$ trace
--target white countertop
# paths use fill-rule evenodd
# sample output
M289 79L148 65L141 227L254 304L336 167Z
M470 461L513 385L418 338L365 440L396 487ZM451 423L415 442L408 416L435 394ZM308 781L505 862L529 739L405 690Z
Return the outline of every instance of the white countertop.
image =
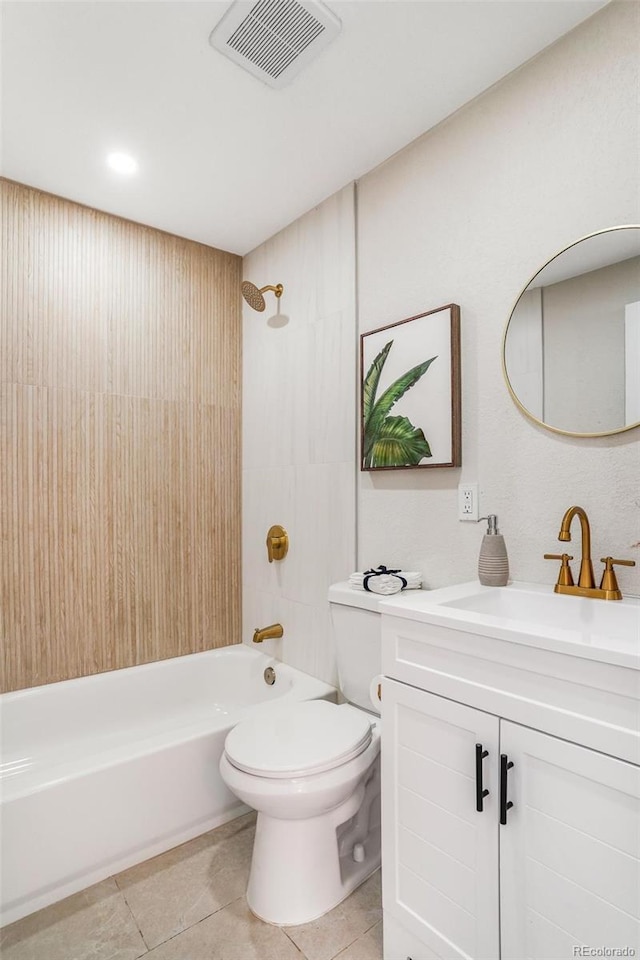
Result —
M640 670L640 598L629 597L617 602L555 594L552 586L515 582L500 588L481 586L477 580L431 591L408 591L384 599L378 608L382 614L436 625L554 651Z

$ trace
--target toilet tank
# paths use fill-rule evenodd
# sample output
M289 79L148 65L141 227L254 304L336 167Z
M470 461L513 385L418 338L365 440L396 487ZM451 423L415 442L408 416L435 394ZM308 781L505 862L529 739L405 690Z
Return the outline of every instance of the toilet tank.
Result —
M370 712L377 711L370 697L371 684L381 672L381 617L378 606L384 597L351 587L347 582L331 585L328 596L330 606L333 635L335 643L340 690L347 701Z

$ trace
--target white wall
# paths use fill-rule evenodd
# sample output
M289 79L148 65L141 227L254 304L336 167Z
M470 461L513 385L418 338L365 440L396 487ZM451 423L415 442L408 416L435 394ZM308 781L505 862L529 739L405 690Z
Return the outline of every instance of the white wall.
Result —
M251 645L253 629L278 621L285 627L283 640L265 641L260 649L333 684L337 680L327 604L327 585L344 578L355 568L356 401L355 238L354 188L350 185L245 257L242 275L258 285L284 283L281 310L290 320L280 327L269 324L276 303L273 294L267 294L267 309L262 315L243 305L243 640ZM291 541L288 556L281 562L268 563L265 542L267 530L275 523L285 526Z
M358 484L358 566L384 563L422 570L430 587L474 578L483 527L457 521L456 489L460 479L479 480L482 513L496 512L507 543L513 578L553 584L557 566L542 559L544 551L556 552L560 518L570 504L582 504L591 518L594 559L609 554L640 560L639 431L592 440L565 438L536 427L521 414L509 397L501 372L501 341L505 324L521 288L552 255L581 236L609 226L640 221L638 181L638 4L614 3L525 66L358 183L358 282L360 331L365 331L453 301L461 306L463 407L463 469L361 473ZM618 570L622 591L640 593L640 568ZM580 543L575 532L572 552L579 555Z

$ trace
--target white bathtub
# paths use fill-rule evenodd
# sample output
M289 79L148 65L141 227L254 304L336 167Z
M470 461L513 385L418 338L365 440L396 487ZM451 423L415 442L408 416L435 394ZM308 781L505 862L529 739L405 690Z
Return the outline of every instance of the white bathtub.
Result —
M334 698L336 690L328 685L245 646L239 645L10 693L0 697L2 728L1 804L2 858L0 925L9 923L117 872L183 842L247 811L224 786L217 769L227 731L242 717L275 701ZM268 687L262 674L269 665L276 670L276 684Z

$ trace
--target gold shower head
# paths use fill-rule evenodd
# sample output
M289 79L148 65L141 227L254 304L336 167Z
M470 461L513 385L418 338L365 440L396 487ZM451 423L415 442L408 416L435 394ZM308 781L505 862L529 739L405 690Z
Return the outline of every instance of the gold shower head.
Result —
M259 289L252 283L248 281L243 281L241 287L242 296L252 309L261 312L265 310L266 305L263 293L267 291L273 291L278 299L281 297L284 289L282 284L272 285L265 286Z

